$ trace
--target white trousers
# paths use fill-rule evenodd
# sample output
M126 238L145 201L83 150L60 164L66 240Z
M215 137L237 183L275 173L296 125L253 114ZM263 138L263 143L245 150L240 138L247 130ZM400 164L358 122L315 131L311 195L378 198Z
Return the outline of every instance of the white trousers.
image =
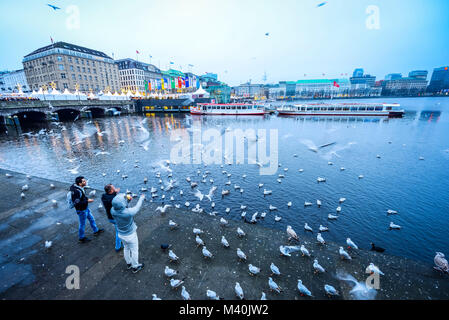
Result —
M124 257L127 264L131 264L134 269L140 265L138 261L138 239L137 234L138 233L134 232L132 234L128 235L120 235L119 233L119 236L122 241L124 245Z

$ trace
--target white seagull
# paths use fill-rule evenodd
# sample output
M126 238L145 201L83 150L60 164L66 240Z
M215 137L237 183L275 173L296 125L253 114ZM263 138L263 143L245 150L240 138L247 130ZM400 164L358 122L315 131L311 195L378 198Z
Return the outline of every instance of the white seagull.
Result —
M342 246L340 246L339 249L339 254L341 258L341 259L346 260L352 260L351 256L344 250Z

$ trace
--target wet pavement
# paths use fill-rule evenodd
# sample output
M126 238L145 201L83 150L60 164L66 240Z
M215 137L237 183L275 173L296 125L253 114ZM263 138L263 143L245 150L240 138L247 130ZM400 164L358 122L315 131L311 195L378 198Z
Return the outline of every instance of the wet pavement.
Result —
M295 252L289 257L280 256L279 245L288 245L288 233L229 219L229 226L221 227L218 217L186 211L184 205L179 209L171 208L164 214L154 211L157 205L146 201L141 211L135 218L139 240L139 258L146 267L136 275L126 269L123 252L116 253L114 249L114 229L107 219L103 208L99 208L101 191L97 191L96 201L89 206L99 226L105 228L105 232L97 237L92 236L90 226L86 225L86 234L93 240L85 245L77 242L78 222L75 211L67 208L65 198L69 184L33 177L29 179L22 174L0 169L0 289L0 299L151 299L153 292L163 299L181 299L181 289L173 290L164 274L166 264L179 272L178 279L184 279L184 285L193 299L206 299L206 289L212 290L225 299L237 299L234 292L235 282L239 282L247 300L259 300L263 290L269 299L284 299L288 300L309 299L301 296L297 289L297 279L301 280L311 291L314 299L328 299L324 290L325 283L333 286L342 294L337 299L355 299L349 282L337 279L336 272L346 273L363 282L370 275L364 272L371 261L383 271L375 299L449 299L449 275L444 275L434 270L432 265L407 259L364 250L349 250L352 261L342 261L337 251L341 244L329 243L320 245L304 234L304 230L296 230L300 239L299 243L291 241L290 245L304 244L312 254L311 258L301 256L300 252ZM66 268L72 265L78 266L80 271L80 289L66 289L67 276ZM212 259L205 259L195 242L195 236L192 231L195 227L203 230L202 238L210 252L214 255ZM284 290L280 293L270 292L267 278L272 274L269 267L272 262L281 269L281 276L272 276L274 281ZM171 243L173 251L180 257L180 262L170 263L166 252L160 249L160 243ZM324 274L314 274L312 264L315 257L326 270ZM261 268L261 273L252 277L248 271L248 262ZM237 246L243 250L248 258L247 262L239 262L236 253ZM225 248L219 243L223 234L229 242L231 248ZM177 229L171 230L167 224L170 219L179 224ZM239 238L236 231L238 226L246 232L246 237ZM30 187L23 200L20 195L25 184ZM47 250L44 243L52 240L52 246ZM52 200L57 200L57 206L52 204ZM7 172L13 177L6 177Z

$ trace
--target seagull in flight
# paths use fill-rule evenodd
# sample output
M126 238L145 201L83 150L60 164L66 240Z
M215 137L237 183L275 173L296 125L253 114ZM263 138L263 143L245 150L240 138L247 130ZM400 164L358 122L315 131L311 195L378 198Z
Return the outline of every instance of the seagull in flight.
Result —
M56 10L60 9L62 9L58 7L50 4L47 4L47 5L56 11Z
M317 5L317 7L321 7L327 4L327 1L326 1L324 2L323 2Z

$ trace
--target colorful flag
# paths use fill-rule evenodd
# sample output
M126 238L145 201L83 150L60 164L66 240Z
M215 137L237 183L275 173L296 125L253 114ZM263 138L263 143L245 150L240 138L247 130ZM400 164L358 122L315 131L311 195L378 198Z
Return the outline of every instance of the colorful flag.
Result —
M52 37L50 35L51 41L51 43L54 44L54 41Z
M148 90L151 91L152 90L151 87L151 81L148 81Z
M140 54L141 53L137 50L136 49L136 54Z
M164 84L164 80L162 77L161 82L161 86L162 90L165 90Z
M182 82L180 77L178 77L178 88L182 88Z
M190 78L186 77L186 83L185 84L187 89L189 86L189 79Z
M162 84L161 83L162 79L158 80L155 81L157 81L158 89L161 90L162 88Z
M340 86L335 80L333 83L333 86L339 88Z
M174 78L170 78L171 82L170 80L171 84L171 89L175 89L175 82Z

